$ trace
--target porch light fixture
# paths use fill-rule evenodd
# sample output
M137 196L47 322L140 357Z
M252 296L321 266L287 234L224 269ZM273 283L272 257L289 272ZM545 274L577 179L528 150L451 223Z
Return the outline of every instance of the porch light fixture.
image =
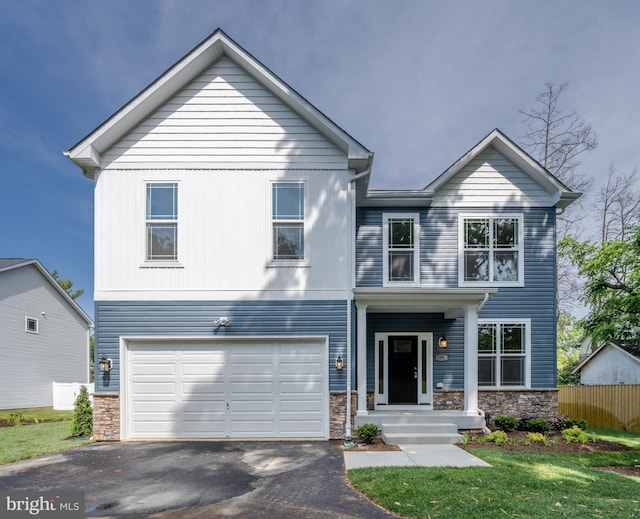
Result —
M226 317L220 317L213 323L218 327L225 327L230 325L230 320Z
M440 349L446 349L447 347L447 340L444 334L439 338L438 345Z
M335 366L337 371L342 371L343 369L343 360L339 354L337 358L336 359Z
M111 358L107 358L106 355L102 355L102 356L99 362L99 371L102 372L111 372L113 363Z

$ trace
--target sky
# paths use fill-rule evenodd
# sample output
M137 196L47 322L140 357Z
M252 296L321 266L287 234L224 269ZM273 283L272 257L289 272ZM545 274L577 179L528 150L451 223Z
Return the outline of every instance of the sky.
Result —
M636 0L473 0L316 0L21 0L0 5L0 217L2 234L0 258L33 258L86 292L76 301L93 318L93 184L63 154L214 31L218 27L358 141L375 153L370 189L422 189L497 126L517 143L526 129L520 111L532 107L546 83L570 83L560 101L563 111L576 110L598 135L599 147L584 158L579 171L593 178L596 191L613 165L624 174L640 165L640 5ZM585 197L585 206L593 203L594 195Z

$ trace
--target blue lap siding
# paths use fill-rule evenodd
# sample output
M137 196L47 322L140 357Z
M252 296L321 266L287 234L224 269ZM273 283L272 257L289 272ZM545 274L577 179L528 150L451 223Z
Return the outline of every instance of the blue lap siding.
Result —
M428 208L402 209L402 212L414 212L420 214L420 287L437 289L458 287L458 213L520 213L524 215L524 287L498 287L498 293L491 298L479 314L479 319L531 319L531 387L536 388L556 387L556 247L554 234L556 221L555 208L508 207L503 209L477 208ZM445 362L434 362L434 384L442 382L445 388L462 388L464 384L463 343L464 319L445 320L442 314L409 314L369 314L368 319L368 388L373 389L374 332L433 331L435 342L441 331L446 334L449 344L447 352L449 360ZM357 212L356 251L356 283L358 287L382 287L383 259L382 215L393 210L378 208L359 208Z
M166 301L122 301L96 302L95 311L97 325L95 353L97 360L103 353L114 360L114 368L107 376L96 373L96 391L119 391L120 386L119 337L124 336L228 337L257 336L329 336L329 362L333 362L339 353L344 359L346 354L347 310L347 301L270 301L236 302ZM330 389L344 389L345 373L330 369ZM230 326L217 329L213 322L221 315L230 319Z

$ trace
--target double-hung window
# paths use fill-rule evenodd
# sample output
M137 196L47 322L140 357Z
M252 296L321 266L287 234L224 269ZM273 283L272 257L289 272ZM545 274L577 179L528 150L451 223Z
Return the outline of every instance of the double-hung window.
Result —
M523 221L523 215L504 214L506 215L459 215L459 285L466 286L476 285L524 286Z
M305 203L304 182L273 182L272 187L272 259L276 261L301 261L305 259L304 227L305 211Z
M529 320L517 321L480 321L478 331L478 385L486 387L529 387L530 329Z
M383 266L384 286L398 285L419 286L419 215L414 213L404 214L384 213L383 218L383 242L384 249Z
M146 183L146 261L177 261L178 227L178 183L162 182L164 183Z

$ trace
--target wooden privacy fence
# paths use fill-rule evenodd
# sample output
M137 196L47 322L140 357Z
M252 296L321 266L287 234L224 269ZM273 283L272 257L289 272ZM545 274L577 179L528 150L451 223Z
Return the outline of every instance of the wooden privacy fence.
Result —
M565 386L559 387L558 404L559 414L574 418L585 419L590 426L629 431L640 432L640 385L636 384L630 385L593 385Z

